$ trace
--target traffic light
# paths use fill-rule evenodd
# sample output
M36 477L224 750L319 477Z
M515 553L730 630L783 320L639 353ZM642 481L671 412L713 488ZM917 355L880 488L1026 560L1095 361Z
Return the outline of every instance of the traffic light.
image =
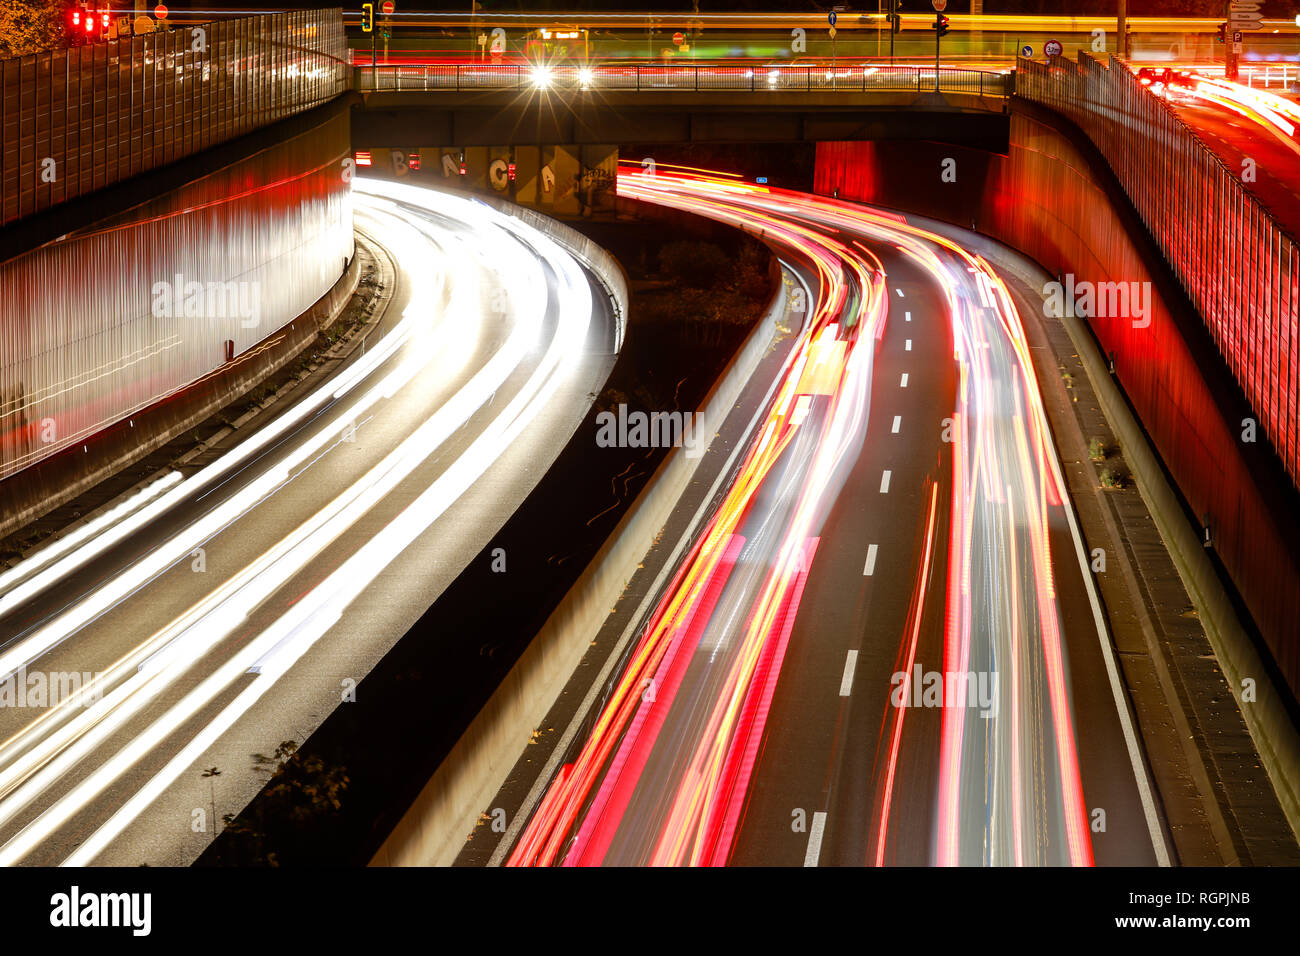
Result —
M371 2L362 4L362 22L361 26L364 33L369 33L373 32L374 26L374 4Z
M516 164L512 161L507 164L507 181L516 181Z
M1225 23L1219 25L1217 29L1217 42L1222 43L1226 43L1226 38L1227 24Z
M899 12L902 6L901 0L890 0L890 10L886 18L890 25L891 32L895 34L901 32L901 16Z
M86 3L80 3L70 11L70 18L74 37L79 35L88 39L94 35L97 29L97 19L94 11Z
M937 13L934 28L936 29L938 37L943 37L949 31L949 17Z

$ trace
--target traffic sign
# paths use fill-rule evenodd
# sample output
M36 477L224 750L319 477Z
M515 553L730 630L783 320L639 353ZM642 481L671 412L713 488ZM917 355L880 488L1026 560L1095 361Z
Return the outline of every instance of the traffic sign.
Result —
M684 43L685 38L684 33L678 32L673 34L672 40L675 45L680 46Z
M1051 39L1044 44L1044 54L1049 57L1058 56L1062 54L1063 50L1063 46L1059 40Z
M391 0L384 0L381 8L384 15L390 15L394 13L395 9L395 3Z
M164 5L160 3L155 7L154 12L155 17L159 20L167 19L168 13L168 8Z
M932 0L933 9L937 12L943 12L946 8L947 0Z
M836 12L832 10L828 14L828 22L830 27L834 28L836 24L838 16Z
M837 33L837 28L833 26L828 28L828 33L830 38L834 39Z
M1229 11L1229 18L1233 30L1258 30L1263 28L1263 15L1260 10L1262 3L1258 0L1231 0Z
M1034 55L1034 50L1033 46L1029 45L1025 45L1021 51L1021 55L1026 58L1032 58Z

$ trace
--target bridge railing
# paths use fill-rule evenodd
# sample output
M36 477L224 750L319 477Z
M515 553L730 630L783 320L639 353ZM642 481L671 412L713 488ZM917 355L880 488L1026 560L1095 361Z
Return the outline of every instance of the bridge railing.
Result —
M1207 326L1214 341L1246 395L1294 482L1300 485L1300 259L1296 240L1240 180L1241 171L1229 168L1163 100L1151 93L1121 61L1111 56L1108 66L1081 53L1077 63L1062 59L1051 65L1021 59L1017 67L1016 94L1054 109L1077 124L1104 155Z
M476 64L354 66L354 88L360 91L455 91L466 92L496 90L615 91L821 92L840 93L932 92L936 89L935 68L910 66L850 67L802 66L630 65L558 66L542 69L521 64ZM938 76L939 91L1005 97L1011 92L1010 74L972 69L940 68Z
M349 88L348 53L340 8L265 15L222 21L0 61L0 222L6 224L54 205L203 150L329 100Z

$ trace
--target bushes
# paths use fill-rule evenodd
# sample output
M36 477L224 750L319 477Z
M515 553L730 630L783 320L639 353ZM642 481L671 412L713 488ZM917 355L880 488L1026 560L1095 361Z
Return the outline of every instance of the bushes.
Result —
M733 264L723 250L713 243L691 240L677 240L666 244L661 249L658 257L660 273L666 278L693 289L709 289L727 281L733 271Z

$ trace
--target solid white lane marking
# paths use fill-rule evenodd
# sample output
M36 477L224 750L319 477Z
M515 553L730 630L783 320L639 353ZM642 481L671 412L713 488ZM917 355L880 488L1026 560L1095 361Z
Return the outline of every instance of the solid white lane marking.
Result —
M909 374L907 373L902 373L900 387L906 388L908 386Z
M1076 517L1073 497L1067 497L1067 506L1063 508L1075 547L1075 551L1093 614L1093 621L1101 649L1113 698L1135 778L1157 864L1162 867L1172 866L1154 801L1153 788L1142 757L1135 728L1128 707L1128 701L1096 589L1096 585ZM1059 487L1067 487L1055 448L1049 444L1050 453L1047 459ZM1046 412L1040 403L1035 411L1042 427L1047 428Z
M912 340L908 338L905 342L905 351L912 351Z
M900 431L901 425L901 416L895 416L893 420L891 432L897 435Z
M839 694L842 698L850 696L851 690L858 652L856 649L848 650L844 670L841 682Z
M882 476L880 491L882 493L887 493L889 489L891 474L891 470L884 470Z
M874 543L869 545L867 553L866 562L864 566L864 575L867 576L873 575L877 557L878 549L878 545Z
M819 811L814 813L809 835L809 842L806 852L804 863L805 867L817 867L827 813Z

